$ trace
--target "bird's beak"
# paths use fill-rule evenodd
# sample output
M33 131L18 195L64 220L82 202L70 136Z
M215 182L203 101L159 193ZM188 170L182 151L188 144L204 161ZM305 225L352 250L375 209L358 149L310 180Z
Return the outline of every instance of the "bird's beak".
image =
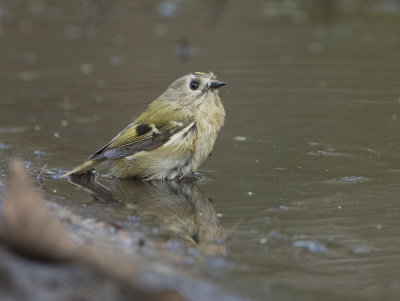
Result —
M224 82L213 82L212 84L211 82L210 88L219 88L227 84Z

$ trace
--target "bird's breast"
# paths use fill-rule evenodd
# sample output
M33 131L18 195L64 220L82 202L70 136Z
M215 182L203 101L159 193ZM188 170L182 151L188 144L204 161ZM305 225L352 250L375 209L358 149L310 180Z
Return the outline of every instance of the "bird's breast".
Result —
M221 102L218 97L200 106L198 111L196 115L196 128L195 135L194 152L192 166L194 172L200 165L209 155L215 143L216 138L218 133L224 122L225 116L225 111Z

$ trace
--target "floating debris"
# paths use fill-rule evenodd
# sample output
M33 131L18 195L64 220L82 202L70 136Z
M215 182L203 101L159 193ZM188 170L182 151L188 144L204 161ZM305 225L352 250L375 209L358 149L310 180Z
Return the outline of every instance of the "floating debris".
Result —
M347 176L337 179L333 179L325 181L323 182L327 184L340 185L354 183L362 183L372 180L369 178L367 178L363 176Z
M333 148L329 148L325 149L320 148L320 149L313 151L308 152L307 154L313 156L325 156L336 157L340 157L351 158L355 156L346 153L340 152L335 152Z
M362 181L366 178L362 176L348 176L340 178L341 181L352 182L357 182Z
M40 150L37 150L33 152L37 157L38 159L42 158L40 157L45 153Z
M43 177L48 165L48 163L46 163L42 168L37 178L38 178L39 182L42 183L43 181Z
M364 254L368 254L372 253L372 248L368 246L357 246L353 248L352 252L355 254L361 255Z
M280 240L285 238L285 235L280 233L279 232L275 230L271 230L269 233L269 236L277 239L281 239Z
M239 141L243 142L247 140L248 139L244 136L235 136L234 139L235 141Z
M310 241L305 240L301 241L297 241L293 242L293 247L304 248L308 249L310 252L317 253L322 253L326 252L327 249L325 245L314 241Z

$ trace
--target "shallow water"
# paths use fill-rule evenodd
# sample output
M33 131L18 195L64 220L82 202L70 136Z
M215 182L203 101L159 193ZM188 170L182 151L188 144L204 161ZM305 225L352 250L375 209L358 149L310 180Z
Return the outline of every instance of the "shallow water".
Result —
M261 300L278 300L397 299L400 295L400 204L398 199L400 174L400 146L399 142L400 100L399 3L393 0L371 1L224 1L207 1L207 5L188 1L167 1L134 3L122 1L83 1L68 5L59 3L1 1L0 6L0 171L3 183L7 161L13 156L24 158L33 176L48 162L45 184L46 195L49 200L63 205L83 216L115 223L129 230L138 230L154 240L177 240L193 251L193 231L186 227L194 214L207 210L206 218L195 225L203 225L202 235L215 234L207 224L228 235L214 255L202 253L209 265L202 276L205 280L217 283L238 295ZM196 197L183 193L184 188L164 189L99 179L119 201L94 201L88 193L65 181L55 181L54 177L78 164L112 137L136 116L176 78L189 72L213 70L221 80L229 83L220 93L227 112L227 119L212 154L200 170L204 180L194 185ZM195 207L212 198L211 206Z

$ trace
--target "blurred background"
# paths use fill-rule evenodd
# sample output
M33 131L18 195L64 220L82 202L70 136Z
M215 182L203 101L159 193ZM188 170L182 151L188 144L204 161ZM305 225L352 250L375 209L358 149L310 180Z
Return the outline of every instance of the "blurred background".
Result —
M53 178L75 166L104 144L138 115L177 78L190 72L211 70L228 85L221 89L220 95L227 112L226 123L219 136L212 155L199 171L205 179L196 186L212 201L219 224L229 235L223 242L225 253L199 255L206 264L204 270L187 267L188 273L217 284L235 294L257 300L398 300L400 293L400 205L399 201L400 159L399 123L400 117L400 0L285 0L267 1L207 0L203 1L181 0L149 1L105 0L48 1L44 0L0 0L0 181L4 181L7 162L14 156L23 157L32 175L36 176L44 164L48 162L46 194L48 200L66 207L85 217L115 222L129 230L141 231L152 240L165 240L168 225L156 223L154 217L133 222L132 216L143 216L143 208L127 196L124 200L125 210L115 210L103 204L94 203L87 193L65 181L58 181ZM190 255L194 244L181 243L178 249ZM112 190L122 196L121 187L112 184Z

